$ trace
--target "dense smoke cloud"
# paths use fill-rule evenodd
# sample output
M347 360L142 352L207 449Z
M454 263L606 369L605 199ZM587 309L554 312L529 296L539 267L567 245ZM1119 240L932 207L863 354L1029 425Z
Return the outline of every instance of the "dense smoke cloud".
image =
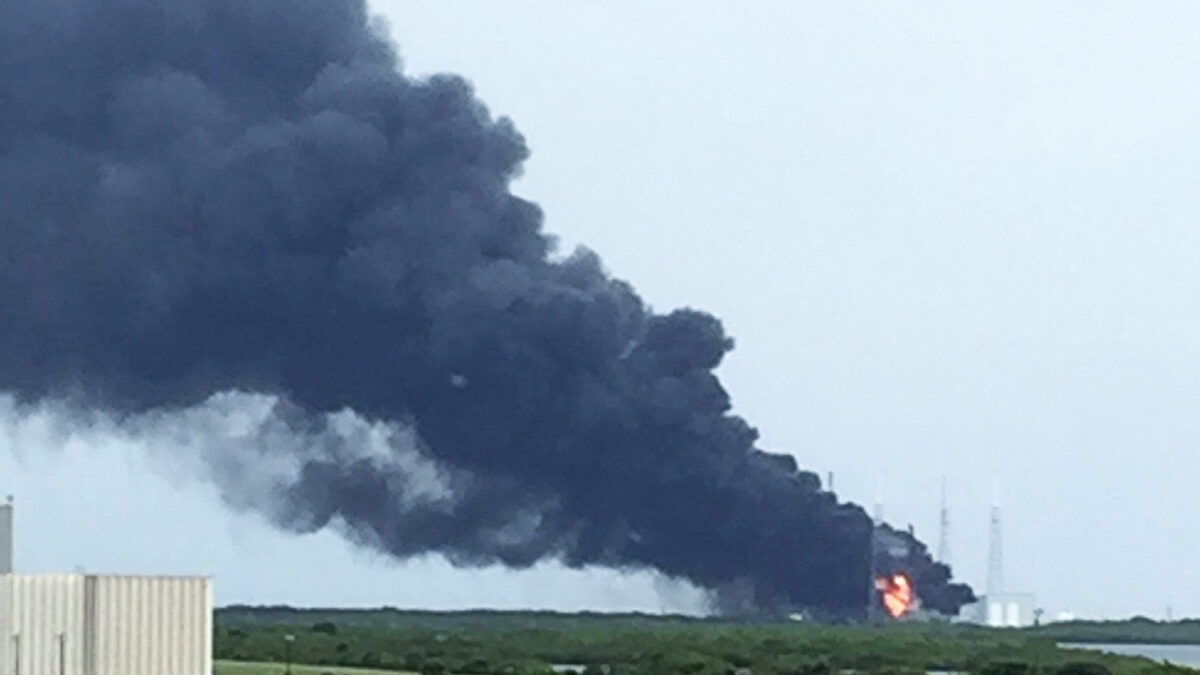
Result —
M266 486L244 483L247 458L214 453L215 471L231 503L265 510L282 526L304 530L336 524L355 541L401 556L437 551L459 564L524 566L552 556L569 565L651 566L757 608L808 606L839 614L861 613L867 593L870 521L857 506L841 504L790 459L755 450L756 431L730 412L730 399L713 372L733 344L716 318L693 309L654 314L588 250L557 261L538 208L508 191L528 150L510 122L493 118L459 77L408 80L360 0L6 0L0 7L0 386L25 400L64 398L117 414L188 408L231 390L273 396L272 433L305 440L297 469ZM952 610L969 595L921 550L912 556L926 604ZM391 434L365 453L336 415L383 423Z

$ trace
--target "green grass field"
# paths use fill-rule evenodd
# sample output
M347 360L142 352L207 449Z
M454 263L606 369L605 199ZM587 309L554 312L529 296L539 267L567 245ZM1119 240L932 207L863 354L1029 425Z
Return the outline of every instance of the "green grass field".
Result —
M286 671L284 664L228 661L216 661L215 666L215 675L283 675ZM293 675L321 675L326 672L335 675L403 675L398 671L372 670L357 668L330 666L317 666L297 665L293 664L291 668Z

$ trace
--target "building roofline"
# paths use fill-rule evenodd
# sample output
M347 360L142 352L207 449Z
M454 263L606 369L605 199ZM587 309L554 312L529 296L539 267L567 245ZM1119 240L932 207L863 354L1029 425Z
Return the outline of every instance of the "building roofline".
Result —
M0 577L49 578L81 578L118 579L135 580L139 579L152 580L198 580L211 581L213 577L202 575L173 575L151 574L115 574L80 572L54 573L25 573L15 572L13 573L0 574Z

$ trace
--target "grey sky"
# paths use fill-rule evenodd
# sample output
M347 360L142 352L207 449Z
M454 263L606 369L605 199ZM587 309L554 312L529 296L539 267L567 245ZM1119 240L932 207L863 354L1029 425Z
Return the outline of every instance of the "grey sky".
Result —
M992 484L1002 486L1008 587L1037 592L1043 607L1091 615L1200 614L1200 584L1191 566L1200 556L1200 525L1194 517L1200 389L1198 221L1200 8L1183 3L927 4L428 2L375 1L399 41L408 73L457 72L469 77L495 112L513 117L534 151L517 191L540 203L565 249L584 242L659 309L692 304L721 316L739 344L721 371L738 411L759 428L769 449L792 452L809 469L835 472L841 496L870 504L881 476L888 518L935 544L939 477L947 475L953 522L953 562L960 578L982 585ZM214 573L220 602L658 608L661 587L644 575L566 572L550 566L527 573L453 571L435 560L399 566L354 551L330 533L300 539L272 532L254 518L227 514L211 489L157 453L140 451L102 429L66 440L53 434L54 420L1 408L0 459L0 488L19 492L22 568Z

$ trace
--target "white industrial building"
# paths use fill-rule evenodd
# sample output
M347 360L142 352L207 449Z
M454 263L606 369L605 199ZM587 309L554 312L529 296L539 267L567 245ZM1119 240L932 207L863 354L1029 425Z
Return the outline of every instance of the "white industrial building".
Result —
M1036 599L1032 593L1000 593L984 595L976 602L966 606L961 611L960 618L966 622L995 627L1024 627L1033 625L1036 620Z
M210 579L198 577L161 577L76 574L28 575L13 572L13 510L11 501L0 506L0 675L212 675L212 595Z

